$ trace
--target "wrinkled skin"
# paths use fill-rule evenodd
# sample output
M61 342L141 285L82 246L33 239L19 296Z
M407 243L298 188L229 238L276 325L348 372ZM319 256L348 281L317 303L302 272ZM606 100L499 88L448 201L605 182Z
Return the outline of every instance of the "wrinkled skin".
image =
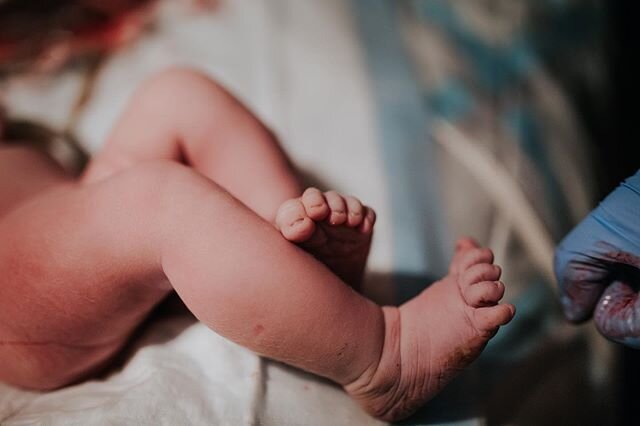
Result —
M561 292L561 300L565 316L569 320L576 323L585 321L593 317L598 330L607 338L634 348L640 348L640 300L638 292L640 288L640 170L635 175L626 180L612 193L560 243L556 251L555 262L555 270Z

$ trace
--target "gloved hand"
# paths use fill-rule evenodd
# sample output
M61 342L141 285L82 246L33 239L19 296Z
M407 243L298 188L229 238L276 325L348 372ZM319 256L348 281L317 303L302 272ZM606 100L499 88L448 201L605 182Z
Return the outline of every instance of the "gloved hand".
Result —
M598 329L606 338L640 349L640 249L640 169L635 175L629 178L614 191L570 233L564 239L556 249L555 258L555 272L561 291L561 300L565 315L571 322L582 322L593 316Z

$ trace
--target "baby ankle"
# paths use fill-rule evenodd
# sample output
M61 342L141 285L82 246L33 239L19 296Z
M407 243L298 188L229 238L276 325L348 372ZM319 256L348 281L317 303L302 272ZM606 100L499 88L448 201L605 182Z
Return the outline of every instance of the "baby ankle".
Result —
M382 307L384 322L384 334L381 347L379 353L372 357L371 361L361 373L353 380L343 385L344 389L351 394L358 394L378 385L385 381L385 377L392 378L401 372L400 357L400 312L397 307L389 306Z

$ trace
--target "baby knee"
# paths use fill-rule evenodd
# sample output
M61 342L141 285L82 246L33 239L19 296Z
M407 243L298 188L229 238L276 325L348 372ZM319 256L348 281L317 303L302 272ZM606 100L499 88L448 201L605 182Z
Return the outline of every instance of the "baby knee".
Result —
M170 85L183 86L187 86L197 84L215 84L205 73L193 68L181 66L172 66L161 71L151 76L147 83L151 86L156 84L162 86Z
M197 70L185 67L172 67L153 76L143 84L137 95L141 99L147 99L155 105L166 105L171 108L172 114L176 113L175 105L183 105L191 110L195 106L218 104L224 105L233 101L233 97L219 84L204 73Z

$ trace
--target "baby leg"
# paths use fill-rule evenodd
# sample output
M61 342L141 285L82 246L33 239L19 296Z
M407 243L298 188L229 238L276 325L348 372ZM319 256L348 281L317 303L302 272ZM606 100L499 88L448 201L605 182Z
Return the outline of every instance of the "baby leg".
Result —
M262 217L273 223L278 206L286 200L300 195L301 188L289 162L273 134L246 108L233 96L219 85L201 73L186 69L171 69L152 78L138 90L110 135L103 150L88 168L84 180L89 182L101 179L123 169L144 161L163 159L181 162L194 168L224 188Z
M168 162L137 167L94 184L62 187L47 192L5 216L0 223L0 267L10 279L0 287L0 380L37 388L59 387L83 376L106 362L118 350L144 314L173 287L196 316L216 332L256 352L328 378L340 384L373 415L393 421L405 417L438 392L459 371L474 359L498 328L513 317L513 306L497 304L504 290L490 252L471 245L457 253L450 275L401 307L380 307L353 291L313 257L281 237L277 230L209 179L185 167Z
M171 160L189 165L228 191L262 217L271 222L276 222L284 237L304 248L355 288L359 288L370 248L374 212L353 197L343 197L333 191L322 194L318 191L307 190L300 198L300 185L287 159L274 137L239 101L217 84L202 74L186 69L174 69L164 72L151 79L139 89L111 134L104 149L91 164L84 178L84 182L92 182L142 162L160 159ZM304 206L308 209L315 205L315 211L306 213ZM322 210L317 204L319 199L326 209ZM366 226L359 227L366 215ZM278 206L280 213L276 221ZM302 222L301 216L308 217Z
M275 222L285 238L298 244L326 265L336 274L355 288L360 285L369 251L374 217L373 209L363 207L355 197L343 197L333 191L322 194L318 191L307 190L300 198L300 186L288 160L272 134L235 98L214 82L202 74L186 69L173 69L157 75L140 88L110 136L104 149L91 164L84 178L85 182L96 181L135 164L156 159L172 160L189 165L224 188L261 216L271 222ZM307 215L303 206L309 209L319 198L326 209L316 208ZM359 227L366 215L366 226ZM308 218L301 222L301 215ZM278 206L280 214L276 221Z
M406 417L435 395L458 373L477 357L499 326L508 323L514 315L514 306L497 304L504 294L504 285L498 281L501 269L493 264L493 253L470 242L462 244L453 262L450 275L433 284L424 292L400 307L380 307L353 291L305 252L281 238L272 226L256 219L255 215L204 179L201 190L175 191L179 195L162 248L163 268L170 282L192 312L203 322L222 335L258 353L331 379L341 385L372 414L392 421ZM187 206L192 206L199 202L196 216Z
M196 316L219 333L255 351L347 384L372 362L371 356L380 352L384 330L382 311L373 303L357 295L315 259L281 237L278 231L210 180L188 168L172 163L149 164L131 169L89 185L58 185L5 215L0 222L0 267L5 277L0 290L0 379L17 385L43 389L59 387L87 376L108 362L152 307L174 288Z

